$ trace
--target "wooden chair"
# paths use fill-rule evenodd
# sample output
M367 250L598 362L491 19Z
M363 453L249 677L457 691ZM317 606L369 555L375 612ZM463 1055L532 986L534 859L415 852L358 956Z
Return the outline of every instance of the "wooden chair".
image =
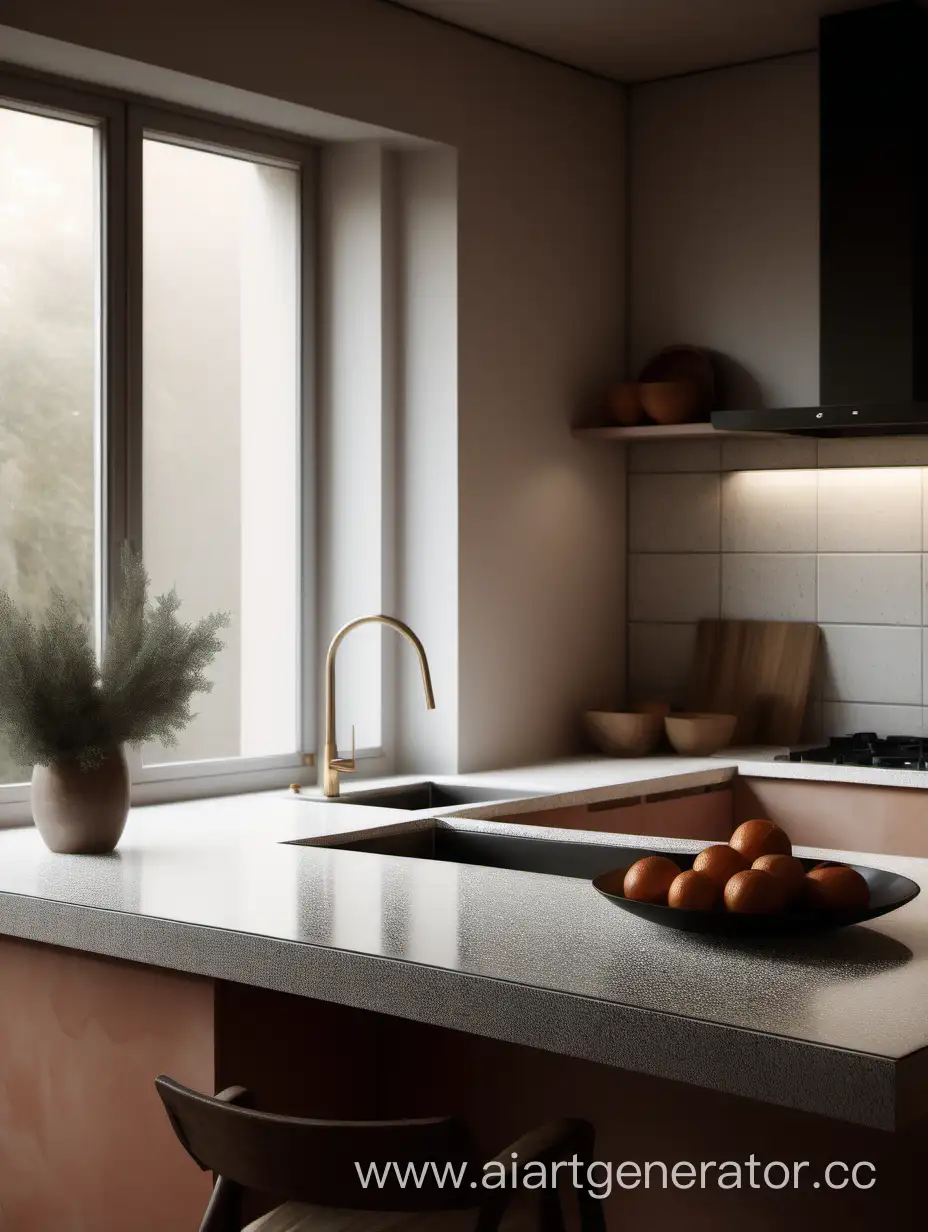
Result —
M484 1168L465 1125L453 1118L383 1122L332 1122L277 1115L252 1109L246 1089L232 1086L214 1097L205 1096L160 1075L155 1084L179 1140L201 1169L213 1171L217 1178L199 1232L241 1232L243 1191L254 1190L286 1205L248 1226L255 1232L270 1223L272 1228L318 1228L322 1232L337 1228L435 1232L443 1226L443 1217L425 1214L445 1212L445 1222L477 1232L496 1232L509 1212L513 1188L485 1189L478 1183ZM587 1121L566 1119L551 1122L521 1137L496 1157L510 1177L513 1151L520 1166L535 1160L546 1166L577 1157L583 1169L592 1159L594 1129ZM384 1166L392 1161L419 1168L434 1162L440 1175L444 1165L467 1166L463 1185L441 1185L430 1168L422 1184L403 1186L392 1171L384 1185L361 1185L355 1164ZM535 1226L542 1232L566 1232L557 1188L543 1188L526 1195L537 1201ZM600 1204L583 1188L576 1188L581 1232L605 1232ZM406 1212L408 1217L378 1218L377 1212ZM473 1189L470 1178L479 1178Z

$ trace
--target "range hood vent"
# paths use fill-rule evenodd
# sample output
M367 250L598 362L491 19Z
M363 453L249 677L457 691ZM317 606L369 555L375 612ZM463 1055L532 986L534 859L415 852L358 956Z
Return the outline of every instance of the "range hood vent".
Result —
M915 0L895 0L881 6L822 17L820 24L820 403L818 407L715 412L711 421L718 429L826 436L928 433L928 96L925 73L928 62L928 16Z

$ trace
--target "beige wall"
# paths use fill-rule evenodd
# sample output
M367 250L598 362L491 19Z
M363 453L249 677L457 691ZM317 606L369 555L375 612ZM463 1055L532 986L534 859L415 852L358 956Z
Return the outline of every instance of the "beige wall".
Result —
M630 318L631 356L635 369L664 345L683 341L721 351L745 370L728 382L727 405L787 405L810 405L818 402L818 138L817 55L805 54L753 65L736 67L635 87L631 94Z
M623 363L623 96L619 88L372 0L272 0L259 6L242 0L168 0L157 6L128 6L118 0L0 0L2 23L454 145L459 155L459 623L458 762L463 769L518 762L569 750L576 739L578 708L617 697L622 668L624 501L621 460L616 453L571 442L569 425Z
M434 713L425 710L416 657L395 639L385 666L398 688L385 676L386 693L396 692L397 769L413 772L425 765L436 769L458 765L458 714L443 707L443 699L459 696L459 528L458 507L459 440L457 387L458 277L458 166L454 150L444 145L401 155L396 168L394 201L395 213L395 330L398 337L392 458L384 461L394 476L394 603L427 644L437 707Z

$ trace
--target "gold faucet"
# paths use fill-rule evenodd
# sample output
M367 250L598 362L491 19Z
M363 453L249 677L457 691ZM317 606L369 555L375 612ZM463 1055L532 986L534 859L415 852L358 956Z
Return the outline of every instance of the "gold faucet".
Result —
M389 626L405 637L412 644L418 655L424 689L427 709L435 710L435 703L427 656L421 641L409 626L398 619L380 614L360 617L345 624L333 637L326 656L325 733L323 769L323 790L326 797L338 797L340 791L339 774L356 770L354 729L352 725L352 753L350 758L337 757L335 668L337 651L342 641L349 632L365 623L379 623Z

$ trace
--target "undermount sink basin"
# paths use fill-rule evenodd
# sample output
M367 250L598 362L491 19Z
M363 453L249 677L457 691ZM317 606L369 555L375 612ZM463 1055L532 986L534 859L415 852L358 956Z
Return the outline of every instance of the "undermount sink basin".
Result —
M496 801L516 799L525 794L509 789L493 788L470 784L443 784L428 781L381 789L351 791L333 799L331 803L363 805L417 812L445 808L452 808L463 805L492 803Z
M610 844L562 841L460 831L440 825L433 829L386 835L369 835L361 839L348 838L331 846L336 849L498 868L591 880L600 874L620 866L626 866L649 852ZM315 845L312 840L300 840L293 845Z

